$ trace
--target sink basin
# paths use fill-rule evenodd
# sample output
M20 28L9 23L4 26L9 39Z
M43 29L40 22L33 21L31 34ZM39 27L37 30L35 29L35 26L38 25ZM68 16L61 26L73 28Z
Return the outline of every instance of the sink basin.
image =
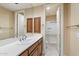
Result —
M21 44L25 44L30 42L34 40L31 38L27 38L24 40L20 41Z
M21 41L17 40L17 41L10 43L6 45L4 45L1 47L0 48L5 47L16 45L25 45L30 43L34 40L30 38L25 39L27 40Z

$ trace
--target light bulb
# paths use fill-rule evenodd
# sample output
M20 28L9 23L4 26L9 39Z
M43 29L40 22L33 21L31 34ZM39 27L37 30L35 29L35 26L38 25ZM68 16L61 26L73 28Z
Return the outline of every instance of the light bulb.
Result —
M46 10L50 10L50 7L46 7Z

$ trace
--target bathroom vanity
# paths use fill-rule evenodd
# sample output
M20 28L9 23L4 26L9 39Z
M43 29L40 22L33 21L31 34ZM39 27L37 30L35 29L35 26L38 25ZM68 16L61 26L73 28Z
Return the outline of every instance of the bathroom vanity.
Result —
M40 39L28 48L19 55L20 56L41 56L42 55L43 47L43 38L40 38Z
M0 45L0 56L41 56L43 51L43 39L42 34L33 34L29 35L28 33L27 38L26 40L21 42L18 40L20 38L10 38L3 41L0 41L1 42L2 42ZM5 43L5 44L4 45L4 43ZM1 46L1 44L2 44L2 45Z

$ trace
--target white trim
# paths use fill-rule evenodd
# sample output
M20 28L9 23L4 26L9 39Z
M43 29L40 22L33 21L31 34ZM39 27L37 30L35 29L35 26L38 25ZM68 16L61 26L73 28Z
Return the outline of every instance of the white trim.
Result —
M61 40L60 42L61 38L61 20L60 16L61 18L60 11L60 5L57 9L57 15L56 13L57 19L57 43L58 41L57 45L58 55L60 55L61 51L60 53L61 49L61 45L60 47Z
M63 4L60 5L61 13L61 43L60 46L61 44L61 49L60 56L64 56L64 15Z
M17 37L17 33L18 35L17 30L17 12L15 12L15 25L14 23L15 29L15 37Z
M18 37L18 14L19 12L23 12L24 14L24 18L25 20L25 15L24 10L20 11L16 11L15 14L15 25L14 23L15 29L15 37Z
M58 39L58 48L59 56L63 56L64 54L64 46L63 48L64 44L64 29L63 25L64 27L63 21L64 23L63 12L63 4L62 4L58 7L57 12L57 19L58 31L58 37L57 35Z

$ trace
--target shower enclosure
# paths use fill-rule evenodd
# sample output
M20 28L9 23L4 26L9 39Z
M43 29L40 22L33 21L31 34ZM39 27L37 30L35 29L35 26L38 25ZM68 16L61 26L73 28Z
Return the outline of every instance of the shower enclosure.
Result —
M45 54L50 56L52 55L56 55L54 56L58 55L57 44L57 22L55 21L46 21L46 50L49 51Z
M46 6L46 21L45 25L46 23L45 30L45 46L46 44L45 49L45 55L48 56L58 56L63 55L63 8L61 4L49 4L47 5Z

